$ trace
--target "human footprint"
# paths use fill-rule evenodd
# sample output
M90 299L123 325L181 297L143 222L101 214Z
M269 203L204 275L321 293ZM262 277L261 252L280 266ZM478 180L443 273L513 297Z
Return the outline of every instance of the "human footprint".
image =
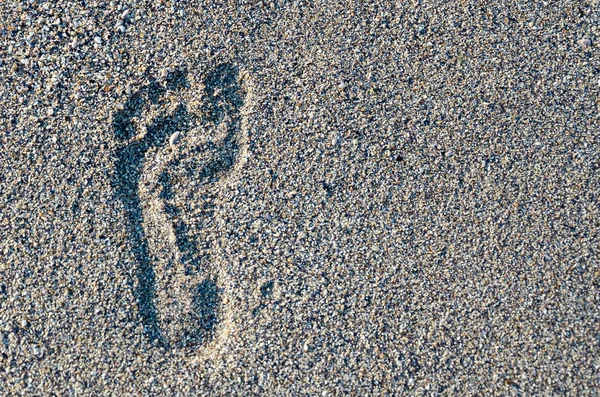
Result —
M199 95L191 90L184 72L170 73L164 84L154 81L130 96L122 109L113 116L113 127L116 138L125 143L116 151L117 160L113 186L125 209L129 239L138 268L135 294L145 331L152 342L168 347L189 347L205 343L214 333L220 317L220 302L217 272L211 265L210 246L200 249L194 236L198 234L198 226L191 231L186 220L199 215L205 218L204 223L210 222L214 212L216 187L231 176L242 165L247 140L243 109L246 102L247 92L236 68L230 64L222 64L213 69L203 80L204 90L197 113L189 111L187 102L191 100L197 102ZM144 130L136 128L135 119L144 117L149 120Z

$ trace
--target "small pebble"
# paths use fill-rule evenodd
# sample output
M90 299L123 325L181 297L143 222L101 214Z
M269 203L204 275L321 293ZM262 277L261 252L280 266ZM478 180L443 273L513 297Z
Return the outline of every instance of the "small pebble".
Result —
M172 134L169 140L170 145L174 146L175 145L179 142L180 137L180 133L181 132L177 131L176 132Z
M102 41L101 37L97 36L94 39L95 43L100 44L102 43Z
M591 41L587 38L582 38L584 39L579 40L579 44L583 47L586 48L591 45Z

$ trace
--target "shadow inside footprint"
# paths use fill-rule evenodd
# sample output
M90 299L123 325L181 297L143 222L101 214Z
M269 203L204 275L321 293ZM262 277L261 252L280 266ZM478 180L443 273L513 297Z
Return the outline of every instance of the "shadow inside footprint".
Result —
M214 281L207 279L194 288L192 306L193 311L191 320L192 326L187 329L179 342L181 347L187 347L202 343L205 340L212 334L218 321L217 316L219 301L220 300L218 287Z
M184 265L185 275L189 276L200 271L199 254L197 247L188 236L188 227L180 218L180 209L172 203L175 197L172 186L170 173L165 169L159 176L158 182L162 189L159 195L163 202L165 211L167 215L172 221L174 225L175 242L181 254L180 262Z
M208 100L203 109L209 121L217 125L223 121L226 115L235 118L239 118L239 109L244 105L243 93L238 78L238 69L233 65L226 63L218 66L205 78L205 92Z
M200 321L199 326L200 329L206 332L211 332L216 324L217 320L216 314L218 301L219 301L217 285L211 280L205 280L195 288L194 294L193 305L194 311L197 315Z
M113 129L115 137L120 141L125 141L134 137L136 132L135 126L133 122L133 118L141 115L142 110L150 103L156 104L166 91L166 89L153 79L149 84L131 95L124 104L123 109L116 112L113 118ZM172 77L172 80L178 84L171 85L175 88L184 86L187 84L179 78Z

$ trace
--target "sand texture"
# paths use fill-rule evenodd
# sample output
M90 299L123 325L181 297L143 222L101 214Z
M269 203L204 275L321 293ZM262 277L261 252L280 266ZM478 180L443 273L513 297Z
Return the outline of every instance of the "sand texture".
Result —
M600 4L596 1L290 1L98 0L82 1L0 0L0 396L158 396L514 395L597 396L600 392L600 101Z

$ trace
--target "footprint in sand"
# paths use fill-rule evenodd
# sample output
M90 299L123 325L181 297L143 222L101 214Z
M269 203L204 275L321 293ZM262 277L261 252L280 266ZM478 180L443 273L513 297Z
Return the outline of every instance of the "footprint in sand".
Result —
M209 237L202 239L202 229L212 225L218 185L233 179L245 160L247 137L245 118L248 95L247 79L241 78L238 69L230 64L222 64L208 72L198 90L191 88L185 71L171 72L163 82L153 81L130 96L121 109L114 114L112 125L116 139L120 141L117 151L113 187L125 211L129 241L137 265L135 295L145 332L153 343L172 348L184 348L204 344L211 339L221 318L218 271L211 266Z

